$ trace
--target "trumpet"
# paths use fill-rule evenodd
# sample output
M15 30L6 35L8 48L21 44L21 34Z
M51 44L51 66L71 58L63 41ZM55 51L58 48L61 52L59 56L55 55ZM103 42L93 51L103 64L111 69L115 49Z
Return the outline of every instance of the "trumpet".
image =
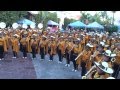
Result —
M72 51L75 46L74 44L72 48L69 52L70 53Z
M60 42L57 44L57 48L59 46Z
M85 75L86 76L82 76L82 79L89 79L89 76L91 72L92 72L94 68L96 68L95 64Z
M69 45L70 44L66 45L65 49L69 46Z
M83 51L79 54L75 60L76 61L85 51L86 50Z
M90 56L90 62L96 55L96 50L93 55Z
M97 70L93 70L97 67L96 66L95 64L85 75L86 76L82 76L82 79L89 79L91 77L89 75ZM98 64L100 62L99 60Z

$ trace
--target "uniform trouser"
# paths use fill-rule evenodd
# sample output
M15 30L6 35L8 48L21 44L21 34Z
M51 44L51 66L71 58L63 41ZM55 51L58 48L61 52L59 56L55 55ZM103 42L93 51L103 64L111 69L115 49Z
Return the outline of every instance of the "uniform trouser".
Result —
M77 56L78 55L71 55L72 58L71 59L73 63L74 69L77 70L77 65L75 59Z
M50 60L54 61L53 60L53 55L54 54L50 55Z
M44 59L45 58L45 54L44 47L41 47L40 49L41 59Z
M69 53L66 53L66 60L67 62L65 63L70 64Z
M13 51L13 56L16 57L17 57L17 52Z
M27 47L26 46L22 46L23 56L23 57L27 57Z
M111 75L116 78L117 78L120 70L120 65L116 64L114 64L113 67L114 73Z
M32 49L32 58L36 58L36 51L35 47L31 47Z
M58 50L58 54L59 60L61 63L63 58L61 51L62 50Z
M85 75L87 70L86 69L86 63L82 61L81 63L82 71L81 72L81 76L84 76Z
M4 58L4 47L2 46L0 46L0 59Z

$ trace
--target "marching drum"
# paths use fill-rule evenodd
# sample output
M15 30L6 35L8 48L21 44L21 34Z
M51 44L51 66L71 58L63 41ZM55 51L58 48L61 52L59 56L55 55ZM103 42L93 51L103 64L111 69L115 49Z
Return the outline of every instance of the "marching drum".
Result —
M3 22L0 23L0 28L4 29L6 26L7 25Z
M22 27L22 28L27 29L28 28L27 24L23 24Z
M39 29L42 29L43 28L43 24L41 23L39 23L38 26Z
M31 23L30 28L34 29L35 28L35 24L32 24Z
M17 29L19 25L17 23L13 23L12 25L13 29Z

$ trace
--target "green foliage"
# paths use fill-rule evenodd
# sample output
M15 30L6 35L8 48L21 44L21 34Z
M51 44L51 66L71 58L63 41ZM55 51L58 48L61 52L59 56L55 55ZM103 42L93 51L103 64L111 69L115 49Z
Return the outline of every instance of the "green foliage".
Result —
M117 32L118 31L118 27L116 26L108 26L107 28L106 26L106 31L110 33L111 35L113 32Z
M76 21L77 20L65 18L64 20L64 24L63 28L64 30L67 26L69 24Z
M25 16L26 14L27 16L27 11L0 11L0 22L4 22L8 25L13 23L19 20Z
M81 15L82 13L80 21L86 24L85 21L88 20L90 24L91 23L95 21L103 25L109 26L114 20L114 15L115 11L111 11L113 12L113 16L112 18L108 17L107 13L105 12L107 11L102 11L98 13L97 13L93 16L90 14L86 12L88 11L80 11ZM0 11L0 22L4 22L8 25L9 25L19 20L25 16L29 15L27 13L27 11ZM39 14L35 15L34 14L35 21L38 25L38 23L43 23L44 27L43 25L44 29L47 25L48 20L52 20L58 23L59 23L59 19L57 17L57 13L55 12L56 13L51 13L47 11L40 11ZM64 20L64 24L63 28L65 29L69 23L71 23L77 20L65 18ZM103 20L100 19L102 18Z
M87 21L88 19L89 23L95 22L95 21L101 24L102 25L110 25L112 20L112 18L110 16L109 18L106 11L102 11L98 13L97 13L93 16L85 11L85 12L82 11L80 12L81 14L80 22L81 20L84 24L86 19ZM102 19L103 19L103 20L102 21Z
M51 20L58 23L59 22L57 17L57 13L51 13L47 11L40 11L40 13L36 15L35 16L35 20L37 24L39 23L43 23L43 29L45 29L47 25L47 23L50 19Z

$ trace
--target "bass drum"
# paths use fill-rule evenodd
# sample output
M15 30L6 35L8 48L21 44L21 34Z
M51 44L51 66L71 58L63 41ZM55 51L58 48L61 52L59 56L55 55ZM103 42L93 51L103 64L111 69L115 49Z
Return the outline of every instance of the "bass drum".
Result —
M3 22L0 23L0 28L4 29L6 26L7 25Z

